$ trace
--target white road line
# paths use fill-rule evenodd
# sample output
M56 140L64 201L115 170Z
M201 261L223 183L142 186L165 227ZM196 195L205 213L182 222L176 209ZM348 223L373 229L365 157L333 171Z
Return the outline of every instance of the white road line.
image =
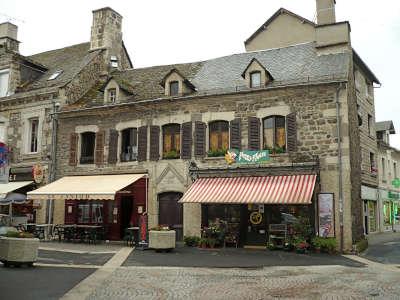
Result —
M86 299L98 286L102 285L102 282L116 270L127 258L134 248L129 247L124 247L119 250L105 265L101 267L66 293L61 299L66 300L75 300Z

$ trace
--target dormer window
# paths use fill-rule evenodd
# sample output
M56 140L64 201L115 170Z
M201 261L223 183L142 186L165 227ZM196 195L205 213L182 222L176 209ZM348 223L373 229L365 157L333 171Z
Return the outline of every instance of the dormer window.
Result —
M170 95L171 96L177 96L179 93L179 82L177 81L172 81L169 83Z
M58 70L56 71L47 79L48 81L56 79L63 71L64 70Z
M111 103L116 103L117 93L115 88L111 88L109 89L108 90L108 102Z
M260 71L256 71L251 73L250 74L250 87L253 88L261 87L261 73Z

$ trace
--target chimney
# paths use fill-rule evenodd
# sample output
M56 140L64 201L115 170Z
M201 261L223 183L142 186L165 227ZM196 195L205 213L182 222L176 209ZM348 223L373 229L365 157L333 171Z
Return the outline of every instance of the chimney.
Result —
M91 31L90 51L101 49L106 49L104 58L107 67L111 67L115 68L115 66L120 67L122 48L122 33L121 29L122 21L122 16L114 10L108 7L98 9L93 11L93 19Z
M10 22L0 23L0 47L4 47L8 50L19 53L19 42L17 39L17 35L18 27Z
M336 23L335 8L336 0L316 0L317 20L317 24L319 25L323 25Z

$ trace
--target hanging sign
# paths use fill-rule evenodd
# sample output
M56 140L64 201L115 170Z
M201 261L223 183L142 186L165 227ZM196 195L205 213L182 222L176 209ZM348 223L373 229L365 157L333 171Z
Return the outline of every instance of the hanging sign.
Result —
M225 160L226 160L228 164L238 163L239 164L248 164L261 163L269 161L270 159L268 150L251 151L249 150L240 151L235 149L230 149L232 150L228 150L225 156Z
M334 197L333 193L322 193L318 195L318 200L319 222L319 237L335 237L334 207Z
M39 184L42 183L44 176L44 172L43 167L39 164L37 164L32 167L32 175L35 182L35 183Z

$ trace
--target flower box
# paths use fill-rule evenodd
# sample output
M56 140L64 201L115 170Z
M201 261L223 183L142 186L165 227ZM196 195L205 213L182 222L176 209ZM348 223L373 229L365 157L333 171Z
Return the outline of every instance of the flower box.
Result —
M4 237L0 237L0 261L6 266L13 264L26 264L32 266L35 261L37 260L39 243L39 239L35 238L20 238Z
M157 250L171 250L175 248L176 244L176 232L173 230L150 230L149 233L149 248L151 248Z

